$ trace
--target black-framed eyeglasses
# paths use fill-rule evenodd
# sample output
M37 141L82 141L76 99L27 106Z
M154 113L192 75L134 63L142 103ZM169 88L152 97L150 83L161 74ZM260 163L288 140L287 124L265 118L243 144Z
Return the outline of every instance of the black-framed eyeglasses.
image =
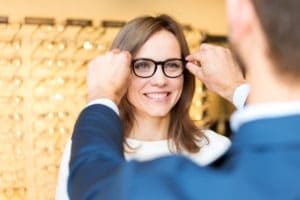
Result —
M144 78L148 78L153 76L157 70L157 65L161 65L164 75L169 78L176 78L182 75L186 65L187 61L183 59L175 58L168 59L164 61L155 61L151 59L145 58L139 58L132 60L131 66L134 74L138 77Z

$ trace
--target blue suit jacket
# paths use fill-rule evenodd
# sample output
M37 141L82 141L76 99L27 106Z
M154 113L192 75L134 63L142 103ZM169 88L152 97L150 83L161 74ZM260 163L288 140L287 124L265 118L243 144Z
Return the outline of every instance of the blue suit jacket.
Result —
M239 199L247 199L251 200L268 199L277 200L300 199L300 115L252 121L241 126L233 139L233 144L228 153L209 167L201 167L186 158L179 156L170 156L146 162L126 162L123 156L122 133L122 126L119 118L110 108L100 105L93 105L83 110L78 119L75 126L72 141L73 141L68 190L71 199L98 199L113 200L117 199L132 200L162 200L179 199L183 200L206 199L226 199L230 200Z

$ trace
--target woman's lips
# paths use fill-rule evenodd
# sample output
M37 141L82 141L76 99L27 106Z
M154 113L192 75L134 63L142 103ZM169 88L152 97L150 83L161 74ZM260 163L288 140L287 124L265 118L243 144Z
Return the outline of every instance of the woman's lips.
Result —
M155 100L166 100L166 99L170 94L170 92L152 92L150 93L144 93L144 95L148 98Z

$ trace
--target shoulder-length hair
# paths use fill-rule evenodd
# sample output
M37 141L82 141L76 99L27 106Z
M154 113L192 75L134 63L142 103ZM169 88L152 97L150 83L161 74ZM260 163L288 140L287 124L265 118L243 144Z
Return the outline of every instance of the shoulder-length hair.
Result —
M180 152L184 150L192 153L196 153L202 148L198 145L198 141L204 139L208 140L199 128L194 123L190 118L189 111L194 93L195 87L195 78L188 70L184 70L184 82L181 96L176 104L172 109L170 115L170 120L168 130L168 138L172 145L171 146L169 141L169 147L175 146L175 149L169 148L173 151ZM178 23L168 15L161 15L156 17L148 16L144 16L136 18L127 23L119 32L112 44L111 49L117 48L128 51L134 56L149 38L155 33L161 30L166 30L172 33L178 40L181 50L181 57L184 58L189 54L189 48L182 29ZM126 94L122 99L119 106L120 110L120 115L123 122L124 130L124 138L128 137L135 121L134 114L134 107L128 100Z

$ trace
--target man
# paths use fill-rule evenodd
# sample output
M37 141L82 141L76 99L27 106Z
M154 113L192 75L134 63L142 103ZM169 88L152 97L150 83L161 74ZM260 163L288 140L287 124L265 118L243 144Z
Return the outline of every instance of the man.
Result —
M86 107L82 112L79 117L74 130L69 182L69 191L71 199L164 199L291 199L300 199L300 135L298 130L300 122L300 35L299 31L300 9L300 0L227 0L228 18L230 29L230 40L246 71L251 88L247 106L242 110L236 112L232 118L232 127L234 131L233 144L228 153L209 167L202 168L181 156L170 156L151 161L141 163L135 162L125 162L122 153L122 126L118 116L111 108L109 98L117 105L126 90L126 80L130 71L127 66L130 62L130 54L116 50L103 57L98 58L90 65L88 77L89 101L95 103L94 99L102 103ZM212 90L220 90L217 77L225 71L230 72L233 66L230 60L223 60L224 50L207 45L203 45L200 50L186 58L190 61L187 67ZM223 69L219 63L226 63L229 68ZM224 97L232 96L224 92ZM110 68L100 67L109 64Z

